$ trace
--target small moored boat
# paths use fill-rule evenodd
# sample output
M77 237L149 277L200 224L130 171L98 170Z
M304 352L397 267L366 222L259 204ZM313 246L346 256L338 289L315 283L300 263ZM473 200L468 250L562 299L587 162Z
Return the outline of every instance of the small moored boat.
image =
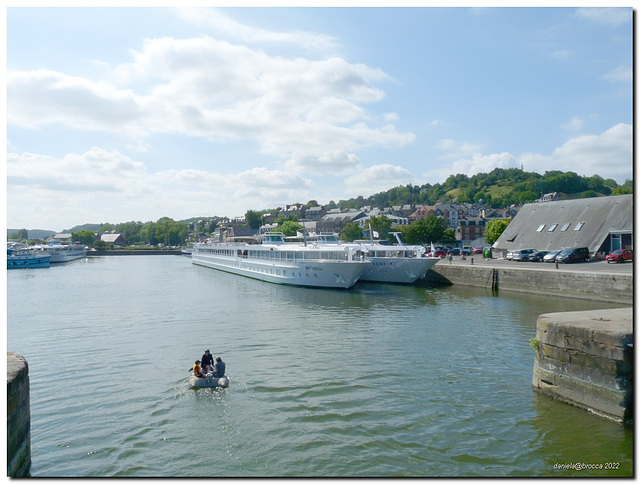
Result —
M40 268L50 267L50 262L51 256L39 254L32 249L18 248L19 249L7 248L7 269L17 269Z
M214 377L212 372L208 372L205 378L199 378L193 374L189 378L189 384L190 388L214 388L218 387L223 388L227 388L229 385L229 378L225 375L219 378Z

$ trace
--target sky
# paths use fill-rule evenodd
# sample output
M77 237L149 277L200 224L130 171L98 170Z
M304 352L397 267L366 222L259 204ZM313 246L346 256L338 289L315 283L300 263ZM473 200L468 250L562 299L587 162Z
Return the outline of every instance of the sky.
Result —
M498 168L521 168L541 174L549 170L573 171L586 177L596 174L622 184L633 176L633 8L546 7L542 8L405 6L317 7L49 7L21 2L6 7L6 65L7 227L62 231L84 223L114 223L214 216L243 216L247 210L262 210L315 200L321 204L375 194L397 186L442 183L452 174L472 175Z

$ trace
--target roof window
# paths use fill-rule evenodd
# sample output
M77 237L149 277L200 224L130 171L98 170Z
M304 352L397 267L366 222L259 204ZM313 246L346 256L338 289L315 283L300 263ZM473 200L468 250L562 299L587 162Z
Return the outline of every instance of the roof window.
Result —
M549 227L548 232L553 232L556 228L559 225L557 224L553 224Z
M586 223L582 221L583 222L579 222L573 230L575 231L579 231L583 226Z
M572 223L566 223L566 225L565 223L561 229L561 231L567 231L567 230L571 224Z
M537 232L539 232L543 231L544 228L546 224L542 224L537 228Z

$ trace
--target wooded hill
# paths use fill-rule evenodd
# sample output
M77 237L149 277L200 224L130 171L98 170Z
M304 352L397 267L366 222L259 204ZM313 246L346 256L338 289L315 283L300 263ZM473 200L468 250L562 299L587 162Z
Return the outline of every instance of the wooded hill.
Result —
M470 177L462 174L452 175L442 184L433 184L399 186L365 198L361 196L347 200L341 200L337 203L331 201L326 208L349 208L358 209L364 206L384 207L409 204L430 205L455 201L461 203L482 203L493 208L504 208L514 204L531 203L546 193L558 192L563 199L585 198L629 193L633 193L633 184L630 179L620 186L614 179L604 179L598 175L588 177L580 176L573 172L548 171L541 175L515 168L503 169L497 168L489 173L481 173Z

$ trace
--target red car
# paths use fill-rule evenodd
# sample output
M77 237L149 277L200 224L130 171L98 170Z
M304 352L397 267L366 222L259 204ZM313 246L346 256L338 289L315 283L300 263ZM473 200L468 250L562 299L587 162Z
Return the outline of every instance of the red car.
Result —
M444 257L446 256L446 252L443 250L436 250L435 252L431 252L426 255L429 257Z
M608 263L613 262L623 262L627 260L633 260L633 251L630 249L620 249L614 251L606 256L606 260Z

